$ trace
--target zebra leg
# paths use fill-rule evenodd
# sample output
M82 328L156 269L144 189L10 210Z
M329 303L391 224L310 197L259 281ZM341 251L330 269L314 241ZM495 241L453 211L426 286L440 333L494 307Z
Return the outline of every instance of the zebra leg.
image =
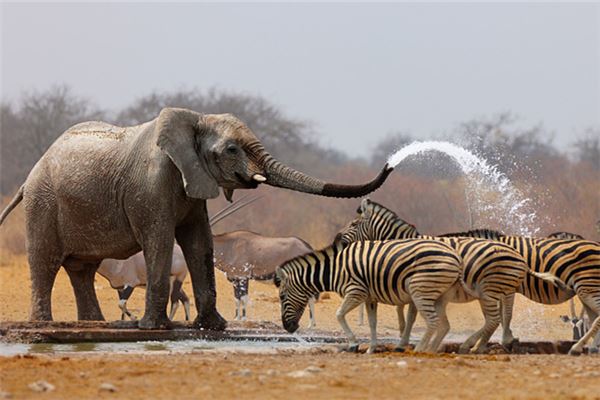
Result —
M519 341L519 339L514 337L510 326L512 318L512 314L514 306L515 294L512 294L507 296L503 299L501 303L502 319L502 328L503 332L502 337L502 345L507 346Z
M580 340L570 349L569 354L572 355L581 355L584 346L590 339L594 338L593 346L598 340L595 335L600 336L600 297L595 298L589 295L585 297L579 296L591 321L593 319L590 328Z
M453 297L453 293L450 290L437 300L435 304L436 312L439 318L440 323L434 337L430 347L430 351L435 352L440 352L443 339L446 336L450 329L450 325L447 316L446 311L446 307L450 297Z
M121 320L125 320L125 315L129 317L132 321L136 321L136 317L132 314L131 314L127 308L127 302L133 292L134 287L125 285L123 289L118 290L119 300L119 307L122 312L121 316Z
M366 294L354 292L351 292L346 294L340 306L336 312L336 317L338 321L348 338L349 342L348 351L353 352L358 352L358 343L355 336L349 326L346 320L346 314L357 307L363 304L365 301Z
M483 295L485 296L479 301L485 318L485 322L480 335L479 341L474 349L474 353L483 353L487 351L487 346L491 337L500 324L501 317L500 316L500 305L501 303L500 299Z
M377 327L377 302L373 301L370 301L365 303L369 325L370 331L370 344L366 354L371 354L375 353L377 342L376 325Z
M410 302L408 310L407 315L406 325L402 333L402 337L400 343L400 347L405 347L409 345L410 339L410 335L416 319L417 315L417 309L414 303Z
M426 331L415 348L417 352L429 350L429 343L433 334L437 331L440 321L435 309L435 299L425 298L420 297L413 297L413 300L417 309L426 322Z
M364 305L360 305L358 309L358 324L359 326L363 326L364 324Z
M315 298L311 296L308 303L309 307L309 317L310 323L309 321L308 329L312 329L316 326L315 317L315 309L314 311L315 303Z
M396 346L395 351L399 351L403 353L404 349L402 345L402 337L406 326L406 322L404 316L404 308L405 304L401 304L396 306L396 310L397 314L399 330L399 337L400 341L398 345Z

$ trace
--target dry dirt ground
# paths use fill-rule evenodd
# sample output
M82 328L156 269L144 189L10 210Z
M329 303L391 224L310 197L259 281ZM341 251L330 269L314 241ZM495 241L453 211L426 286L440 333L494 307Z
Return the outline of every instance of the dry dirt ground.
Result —
M194 351L188 354L161 352L149 354L94 354L90 353L52 354L0 357L0 397L57 399L82 398L197 398L203 396L214 398L371 398L506 398L571 399L600 398L600 356L571 357L554 355L502 356L468 356L380 353L373 355L339 353L335 347L299 348L273 350L264 354L249 354L240 350L226 352L210 350ZM26 320L29 308L29 277L25 257L2 254L0 260L0 321ZM515 334L524 339L547 340L570 339L571 329L557 317L568 312L568 305L542 307L521 298L517 303L514 321ZM272 285L251 282L249 319L280 322L279 306L276 289ZM453 334L464 335L480 327L482 320L477 303L449 306L449 316ZM73 320L76 314L74 298L66 274L60 271L53 294L53 312L56 320ZM334 294L316 304L317 325L320 329L340 331L334 315L340 299ZM116 293L103 278L98 277L96 287L105 317L112 320L120 317ZM231 287L221 274L217 272L218 308L228 320L234 316L234 304ZM379 335L397 336L395 312L392 307L382 305L379 317ZM130 303L130 309L139 316L143 310L144 290L135 291ZM41 394L27 385L40 380L48 381L55 389ZM367 327L358 327L354 311L349 318L352 327L362 336L368 333ZM117 391L101 390L100 385L109 383ZM306 314L302 324L304 334L308 334ZM188 279L184 287L191 298L191 287ZM175 318L183 319L181 308ZM423 325L418 319L417 328Z

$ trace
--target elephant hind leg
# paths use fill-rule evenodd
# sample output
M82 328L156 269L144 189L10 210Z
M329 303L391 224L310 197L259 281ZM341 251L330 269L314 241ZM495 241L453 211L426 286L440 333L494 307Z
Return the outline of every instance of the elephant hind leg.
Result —
M61 264L59 260L49 261L43 261L34 256L30 255L29 259L31 280L31 304L30 321L52 321L51 300L52 289L55 281L56 276Z
M100 264L87 264L79 268L75 269L66 268L67 273L71 282L74 292L76 300L78 320L92 320L103 321L104 319L96 294L94 286L94 276Z

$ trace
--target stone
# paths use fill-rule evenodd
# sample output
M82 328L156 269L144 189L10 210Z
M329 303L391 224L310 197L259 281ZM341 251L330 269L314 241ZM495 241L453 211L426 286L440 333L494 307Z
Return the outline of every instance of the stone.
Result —
M230 376L242 376L244 377L252 375L252 371L248 369L243 369L236 371L232 371L230 374Z
M37 392L50 392L55 390L55 386L46 381L42 380L40 380L29 384L28 386L32 391Z
M408 363L405 361L400 361L396 362L397 363L395 364L399 367L404 369L408 367Z
M99 391L110 392L117 392L117 388L113 384L106 382L104 383L102 383L99 387Z

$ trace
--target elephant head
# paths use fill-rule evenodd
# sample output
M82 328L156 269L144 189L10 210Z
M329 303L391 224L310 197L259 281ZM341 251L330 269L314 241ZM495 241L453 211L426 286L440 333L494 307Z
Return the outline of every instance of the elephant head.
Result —
M200 114L186 109L166 108L161 111L156 124L157 144L169 157L180 171L186 193L189 197L206 199L218 197L218 186L223 188L226 196L230 202L234 189L255 188L261 183L307 193L339 198L361 197L379 188L393 169L386 165L375 179L363 185L344 185L324 182L295 170L274 159L266 150L250 129L232 114Z

